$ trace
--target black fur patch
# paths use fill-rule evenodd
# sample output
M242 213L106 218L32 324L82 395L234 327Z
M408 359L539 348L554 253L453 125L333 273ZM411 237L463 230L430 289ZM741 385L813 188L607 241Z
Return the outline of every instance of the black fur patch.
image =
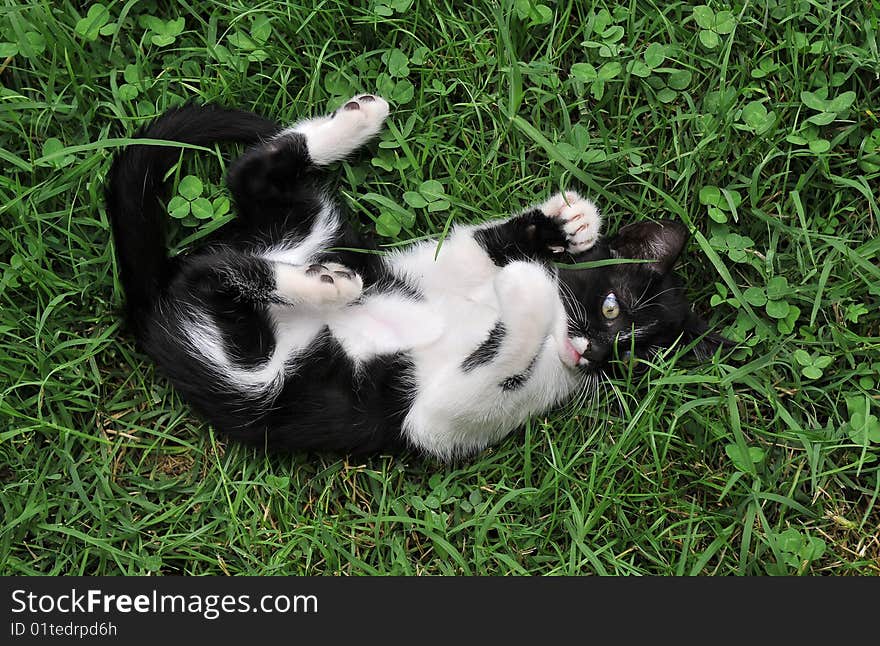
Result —
M523 386L529 376L523 373L524 374L514 375L503 380L499 385L503 391L507 392L517 390Z
M551 247L566 247L567 243L564 233L559 224L536 208L528 212L493 227L477 230L473 237L497 266L504 266L513 261L520 260L537 260L566 259L567 254L551 254Z
M531 375L538 356L536 355L522 373L505 378L499 385L502 390L506 392L517 390L523 386L527 382Z
M461 367L464 372L469 372L479 366L489 363L497 354L501 343L506 333L506 329L501 321L498 321L491 331L486 339L463 361Z

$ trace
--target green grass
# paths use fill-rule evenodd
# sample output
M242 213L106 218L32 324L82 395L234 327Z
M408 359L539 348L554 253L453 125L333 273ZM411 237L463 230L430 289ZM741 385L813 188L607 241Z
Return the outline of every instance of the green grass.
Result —
M111 2L82 22L73 2L4 1L0 7L0 396L0 574L877 574L880 570L880 400L880 241L877 237L880 178L879 2L712 2L710 11L680 2L438 2L325 0L305 9L293 2L180 2L179 13L163 14L164 2ZM645 375L608 384L585 408L539 417L500 445L467 462L447 466L413 455L355 461L332 455L273 455L226 443L191 414L119 325L121 297L101 190L111 156L136 128L166 108L190 99L218 101L288 121L323 112L357 91L377 91L393 101L394 113L379 143L339 169L339 188L355 216L391 243L442 231L450 223L505 215L564 187L581 188L601 205L610 229L641 218L671 217L691 225L695 236L679 267L701 312L741 346L700 367L668 355ZM199 175L211 200L223 195L217 155L187 156L176 176ZM213 217L176 221L175 244L225 220L221 200Z

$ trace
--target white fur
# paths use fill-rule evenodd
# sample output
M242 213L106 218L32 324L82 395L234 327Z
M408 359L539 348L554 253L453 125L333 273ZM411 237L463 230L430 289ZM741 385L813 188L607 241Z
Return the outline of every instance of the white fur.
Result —
M307 353L323 327L319 319L299 316L284 316L285 310L289 312L289 308L276 308L273 312L276 325L276 343L273 353L262 366L252 369L240 367L228 356L219 332L214 324L196 313L187 313L187 322L182 327L189 343L205 358L220 378L255 397L269 399L283 384L283 377L289 367L294 364L297 357Z
M334 115L316 118L302 121L281 132L279 137L292 132L300 133L305 136L310 157L315 164L321 166L345 158L375 136L380 130L389 113L389 105L383 98L373 95L357 95L341 106ZM358 104L358 109L345 109L351 103ZM365 99L372 96L372 100Z
M260 256L267 261L282 263L290 265L304 265L309 263L321 252L329 246L339 229L340 223L337 207L330 201L325 199L322 203L314 224L309 234L303 239L290 241L289 243L268 248Z
M442 334L433 344L410 350L415 366L415 397L403 426L410 443L445 459L479 450L497 441L524 422L532 414L546 409L566 398L579 383L577 374L560 360L556 340L565 326L564 311L552 279L539 265L517 261L502 269L495 266L473 238L473 226L455 230L442 246L435 261L435 245L425 243L389 259L391 266L414 280L442 322ZM499 318L507 331L494 360L465 373L460 364L486 337ZM500 385L505 378L524 372L531 364L530 375L521 388L505 392Z
M380 355L426 347L438 340L443 332L441 318L431 305L416 301L404 295L391 293L374 295L357 304L329 313L326 319L331 333L342 345L347 355L357 362L361 363Z

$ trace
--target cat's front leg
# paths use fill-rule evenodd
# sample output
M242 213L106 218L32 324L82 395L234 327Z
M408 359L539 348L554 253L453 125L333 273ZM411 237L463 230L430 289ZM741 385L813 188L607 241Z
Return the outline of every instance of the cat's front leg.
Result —
M525 259L549 262L566 252L572 255L577 255L589 249L598 241L601 230L601 218L595 205L571 190L553 196L542 204L531 207L519 215L499 223L493 223L479 228L473 235L497 266L504 266L513 261Z
M520 261L514 261L503 268L494 279L494 286L499 306L499 319L484 341L468 355L462 363L462 370L469 373L478 369L489 374L490 380L503 390L521 386L528 378L534 365L548 338L563 334L566 327L566 315L558 295L554 278L539 264Z

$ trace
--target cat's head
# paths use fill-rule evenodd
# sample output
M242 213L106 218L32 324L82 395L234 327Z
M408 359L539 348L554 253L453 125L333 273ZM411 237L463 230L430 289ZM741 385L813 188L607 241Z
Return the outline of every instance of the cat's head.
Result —
M731 343L717 334L707 332L707 325L693 310L681 278L673 272L673 267L688 238L688 230L681 223L665 220L656 222L648 221L631 224L620 229L615 236L603 238L591 249L574 257L575 264L609 260L631 259L635 262L582 268L560 268L559 273L566 308L570 322L569 336L581 358L577 365L584 371L593 372L602 369L614 358L626 360L633 356L647 358L677 342L684 346L696 341L692 351L700 360L711 356L719 346Z

